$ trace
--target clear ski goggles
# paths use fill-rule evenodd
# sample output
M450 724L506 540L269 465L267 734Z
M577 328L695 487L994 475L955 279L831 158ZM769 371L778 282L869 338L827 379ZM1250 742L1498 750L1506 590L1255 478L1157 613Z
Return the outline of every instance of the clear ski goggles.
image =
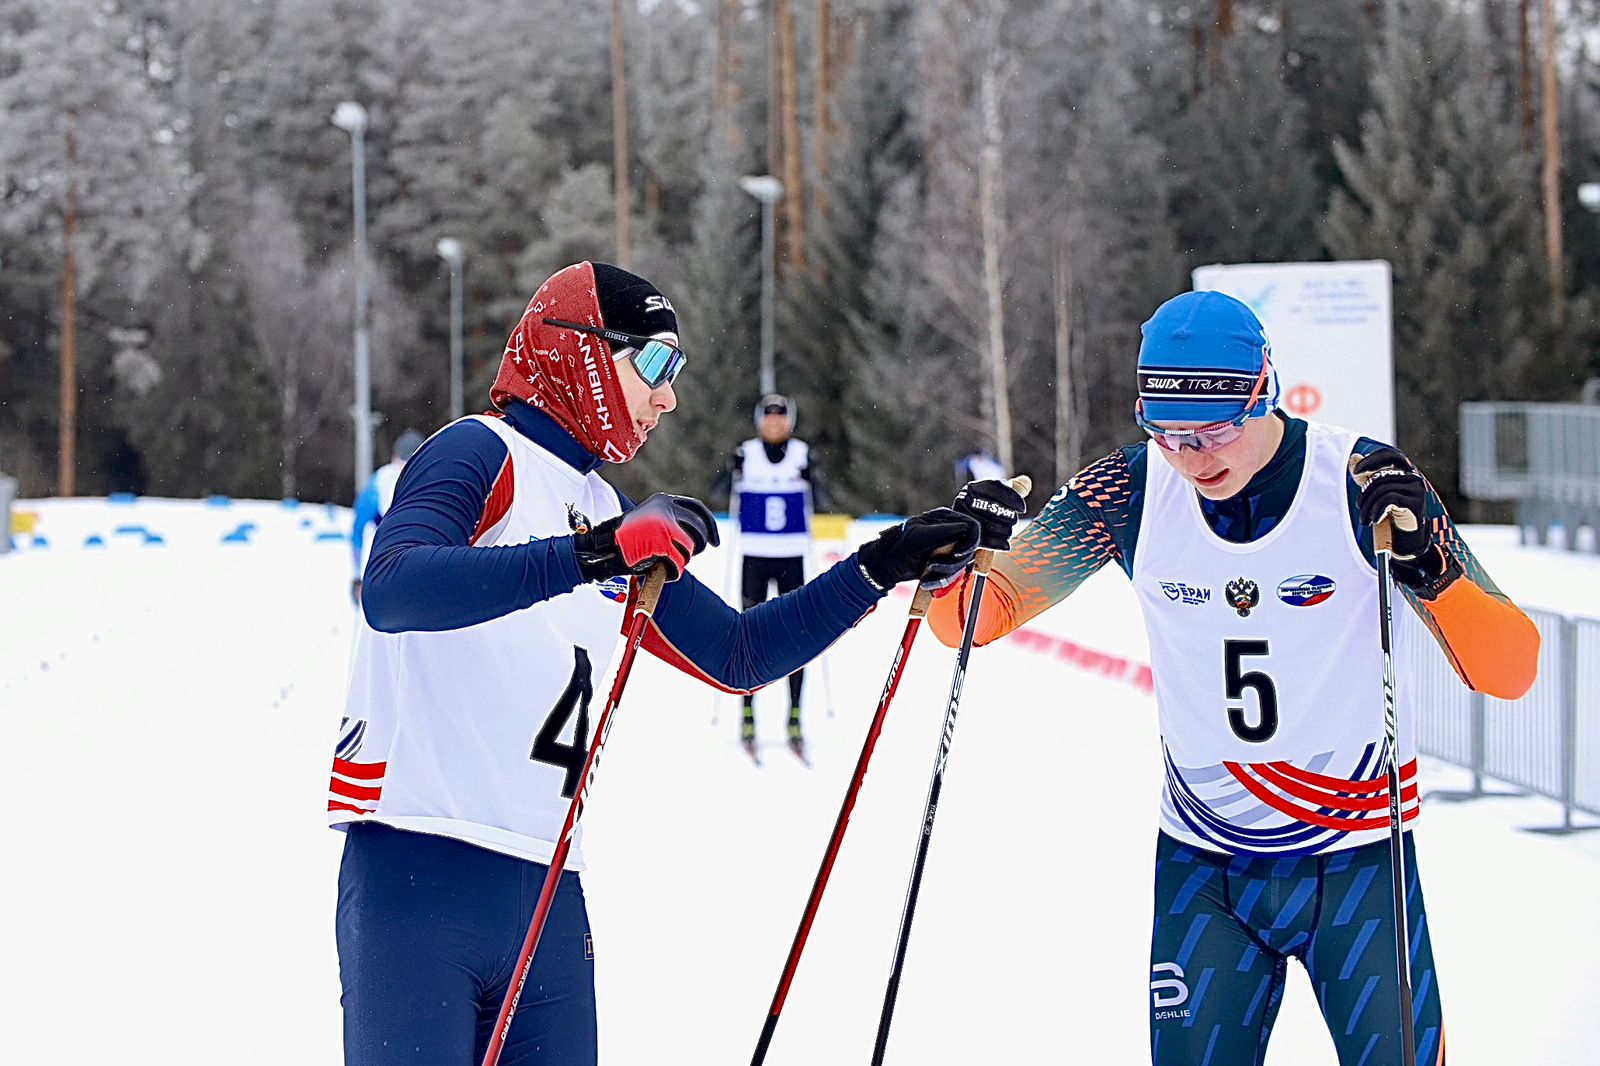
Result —
M686 358L681 349L657 338L630 334L604 328L588 326L566 321L547 318L543 320L544 324L594 335L629 349L628 358L646 385L652 389L672 384L683 368Z
M1182 430L1165 429L1150 422L1144 417L1141 397L1135 404L1135 421L1163 450L1175 453L1187 448L1203 453L1219 449L1237 441L1244 431L1244 424L1253 416L1251 412L1260 398L1269 376L1270 362L1264 359L1260 373L1240 413L1231 419Z

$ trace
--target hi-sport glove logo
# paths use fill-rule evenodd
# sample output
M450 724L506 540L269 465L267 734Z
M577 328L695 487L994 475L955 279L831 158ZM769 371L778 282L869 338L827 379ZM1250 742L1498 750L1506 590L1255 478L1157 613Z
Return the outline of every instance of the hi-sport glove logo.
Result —
M1305 607L1317 605L1329 599L1335 592L1336 584L1333 579L1320 575L1311 574L1295 575L1285 580L1277 586L1277 596L1286 604L1297 607Z

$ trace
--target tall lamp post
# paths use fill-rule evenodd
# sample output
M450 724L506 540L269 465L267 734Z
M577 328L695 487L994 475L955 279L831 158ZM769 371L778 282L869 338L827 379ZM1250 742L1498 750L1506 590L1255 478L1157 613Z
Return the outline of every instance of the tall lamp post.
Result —
M762 289L760 369L760 390L763 395L776 391L774 359L774 342L775 204L783 196L784 188L780 180L769 175L740 177L739 184L742 189L762 203Z
M436 247L437 253L448 264L450 272L450 410L452 419L459 419L464 415L462 334L463 330L462 285L464 257L464 247L461 241L448 237L438 240Z
M366 224L364 134L368 124L367 111L359 102L345 101L337 106L331 122L351 136L355 268L354 403L352 409L355 433L354 482L357 496L362 491L373 470L370 355L368 332L368 299L366 269Z

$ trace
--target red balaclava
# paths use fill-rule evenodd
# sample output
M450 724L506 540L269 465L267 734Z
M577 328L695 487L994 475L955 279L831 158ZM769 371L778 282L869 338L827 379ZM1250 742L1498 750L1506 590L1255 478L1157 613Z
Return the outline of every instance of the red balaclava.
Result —
M648 336L662 331L676 334L677 324L670 305L648 281L609 265L583 262L561 269L539 287L508 340L490 396L495 407L504 411L513 400L521 400L549 415L592 454L608 462L621 463L632 458L642 443L627 407L609 344L599 336L545 324L544 319L551 318L598 328L606 327ZM602 313L602 301L612 306L614 322L607 322ZM604 297L597 292L597 274L603 272Z

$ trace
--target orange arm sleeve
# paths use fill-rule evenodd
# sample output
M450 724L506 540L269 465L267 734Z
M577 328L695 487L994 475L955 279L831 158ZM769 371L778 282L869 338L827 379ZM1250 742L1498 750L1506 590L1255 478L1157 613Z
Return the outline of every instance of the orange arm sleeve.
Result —
M1533 622L1498 587L1470 549L1430 485L1428 515L1436 543L1444 552L1450 564L1440 586L1415 590L1402 587L1403 594L1431 631L1462 681L1472 690L1505 699L1517 699L1527 692L1536 678L1541 637Z
M1008 572L1017 569L1008 557L997 555L979 610L978 626L975 635L975 646L982 646L1002 637L1017 628L1026 620L1020 609L1022 595L1017 583L1019 575ZM928 624L938 639L948 647L959 647L970 603L973 578L969 572L958 583L936 595L928 614Z
M1398 580L1407 563L1395 560L1396 585L1419 618L1426 624L1454 670L1469 689L1505 699L1517 699L1527 692L1536 679L1541 635L1532 621L1499 589L1460 534L1436 490L1429 483L1426 496L1426 520L1442 569L1437 568L1431 555L1427 565L1413 564L1412 568L1422 571L1410 586ZM1352 481L1347 487L1357 538L1368 561L1374 561L1371 527L1361 525L1358 514L1359 491ZM1365 437L1357 444L1357 454L1366 454L1384 445Z
M1449 584L1434 599L1417 601L1459 676L1471 689L1504 699L1517 699L1527 692L1536 678L1541 635L1530 619L1508 599L1496 597L1465 576Z
M1131 555L1144 479L1130 470L1126 453L1119 450L1089 465L1053 496L1041 513L1013 540L1010 553L997 554L979 611L975 642L978 647L1003 637L1067 597L1105 563ZM972 575L968 575L935 598L927 621L938 639L948 646L959 646L971 598Z

